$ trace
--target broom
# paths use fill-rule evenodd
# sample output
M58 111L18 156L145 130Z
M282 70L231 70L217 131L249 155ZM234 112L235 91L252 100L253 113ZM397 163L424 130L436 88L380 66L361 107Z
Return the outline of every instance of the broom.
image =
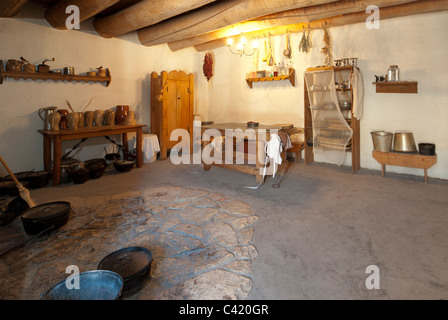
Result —
M16 184L20 194L21 198L26 201L26 202L30 208L37 206L31 198L29 190L24 187L17 179L8 166L1 156L0 157L0 161L5 168L9 173L15 183Z

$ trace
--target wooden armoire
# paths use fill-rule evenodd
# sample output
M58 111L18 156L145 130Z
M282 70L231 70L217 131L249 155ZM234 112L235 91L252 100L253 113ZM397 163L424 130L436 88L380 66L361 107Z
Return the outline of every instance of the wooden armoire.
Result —
M170 141L170 136L173 130L178 129L186 129L190 134L190 146L192 146L193 126L194 92L194 74L187 74L182 71L172 71L170 72L162 71L159 76L155 71L151 75L151 129L151 133L158 136L160 147L160 159L163 160L167 159L167 152L181 141Z

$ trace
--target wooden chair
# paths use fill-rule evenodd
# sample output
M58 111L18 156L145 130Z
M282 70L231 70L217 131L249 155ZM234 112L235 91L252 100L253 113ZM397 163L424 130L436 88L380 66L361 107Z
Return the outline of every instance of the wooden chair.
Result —
M302 158L302 151L304 148L304 142L302 141L294 141L296 142L291 142L292 146L292 147L286 150L289 153L294 153L295 155L295 161L296 163L301 162Z

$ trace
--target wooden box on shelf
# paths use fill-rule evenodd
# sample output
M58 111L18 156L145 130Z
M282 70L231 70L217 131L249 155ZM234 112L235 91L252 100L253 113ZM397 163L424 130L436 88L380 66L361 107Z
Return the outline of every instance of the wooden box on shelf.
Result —
M373 82L376 86L376 92L379 93L402 93L417 94L418 92L418 82L414 81L387 82L383 81L384 82Z

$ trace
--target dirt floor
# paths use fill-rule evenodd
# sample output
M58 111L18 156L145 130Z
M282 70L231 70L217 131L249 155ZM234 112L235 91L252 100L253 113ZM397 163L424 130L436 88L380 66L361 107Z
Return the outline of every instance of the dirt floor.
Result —
M56 187L48 187L31 191L32 197L38 204L63 199L73 199L77 206L85 208L94 205L98 199L119 199L124 194L138 194L156 188L180 188L188 190L199 190L199 194L218 195L247 209L257 219L248 224L254 231L245 244L253 246L255 254L251 256L244 268L234 273L242 275L229 282L236 288L240 288L239 294L213 296L212 298L295 300L302 299L448 299L448 213L448 181L429 178L427 185L423 177L388 173L386 177L381 177L381 172L362 169L353 175L350 168L316 163L305 167L302 163L291 163L286 176L268 177L264 185L254 191L245 187L256 186L255 177L222 168L213 167L208 173L199 165L174 165L169 161L158 161L126 173L118 173L111 170L98 180L90 180L81 185L67 184ZM25 238L19 221L15 221L16 229L12 232L12 226L0 228L0 235L3 249ZM28 251L27 246L0 259L1 282L8 279L16 262L10 258ZM116 224L124 233L131 231L133 217L127 217L128 223ZM164 296L158 298L189 299L203 299L200 294L194 296L180 295ZM93 236L90 249L99 246L101 241ZM111 248L127 244L118 242L108 239ZM82 220L88 224L90 216L85 212ZM3 293L3 299L16 296ZM210 282L203 280L202 284L211 287ZM69 227L64 227L58 233L64 233ZM62 276L52 275L52 280ZM157 298L152 295L141 298ZM272 187L276 182L280 188ZM200 230L189 230L190 234ZM101 248L100 254L107 253ZM146 224L144 228L152 228Z

